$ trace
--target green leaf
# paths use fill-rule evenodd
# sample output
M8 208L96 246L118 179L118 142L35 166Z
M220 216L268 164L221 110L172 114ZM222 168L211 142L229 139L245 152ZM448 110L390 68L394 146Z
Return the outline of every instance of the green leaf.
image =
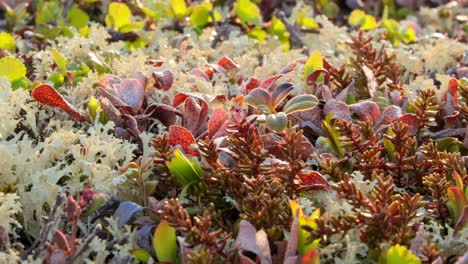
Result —
M286 103L284 107L283 108L283 112L287 113L285 114L290 114L296 112L307 110L316 107L319 103L319 102L318 98L313 95L309 94L303 94L294 97Z
M322 10L322 13L326 15L329 18L335 18L338 14L340 10L339 6L335 3L334 2L330 2L324 6Z
M68 65L66 58L56 49L52 49L51 52L53 58L55 63L62 73L66 73L67 69L67 63Z
M145 263L147 263L151 257L150 252L149 254L146 250L139 248L137 249L133 249L128 252L136 259L136 260L141 261Z
M383 142L387 152L388 153L390 158L393 160L394 156L394 145L389 139L385 138L384 137ZM387 130L387 135L391 137L394 136L394 132L393 131L389 126Z
M251 38L256 39L261 42L262 41L266 38L267 34L267 32L262 29L263 28L257 26L248 33L248 36Z
M177 19L181 19L185 18L188 14L188 9L184 0L170 0L171 5L171 9L174 15Z
M341 157L344 155L344 150L341 146L341 141L339 138L339 133L331 123L332 117L333 119L333 114L329 114L329 116L328 114L323 122L322 120L322 128L324 131L329 142L331 147L335 153L336 154Z
M287 126L288 120L286 113L280 112L275 114L270 114L266 115L266 123L269 128L278 133L282 133Z
M36 24L48 23L56 20L59 16L61 9L56 1L43 1L38 7L38 11L36 15L35 20Z
M463 212L464 208L468 203L467 198L461 189L457 187L449 187L447 191L447 192L449 199L448 205L450 213L452 218L453 224L456 224L458 220Z
M6 76L9 82L11 83L23 77L25 77L26 73L26 68L21 61L15 58L7 56L0 59L0 77L2 76Z
M366 14L365 12L359 9L354 9L350 14L348 18L348 23L353 26L356 26L360 25L362 18L363 20Z
M190 17L191 24L197 27L204 27L210 20L210 16L209 12L212 8L211 4L207 3L208 4L201 4L197 6L194 8Z
M299 227L306 225L310 227L315 230L319 229L316 221L320 216L320 209L316 209L310 216L305 216L303 210L297 202L290 200L289 203L293 216L298 211L297 219ZM299 228L298 232L298 252L303 255L310 250L317 247L321 239L315 239L311 244L306 244L307 239L310 233L303 228Z
M153 243L154 249L159 262L165 262L176 263L177 253L177 249L176 232L174 228L170 226L166 220L162 220L156 229L154 234Z
M372 16L367 14L364 11L357 9L353 11L352 11L348 18L348 23L353 26L360 26L361 31L362 30L367 30L374 29L377 25L376 19Z
M174 152L174 157L170 161L166 161L166 165L171 173L182 186L184 187L194 182L199 182L203 171L199 164L193 160L187 157L177 148Z
M0 49L4 49L12 51L15 51L16 47L15 41L13 37L13 36L6 32L1 32L0 35Z
M67 15L68 20L69 20L71 25L78 29L80 29L86 26L90 20L88 15L76 5L73 5L71 9L69 11Z
M304 79L307 80L307 77L313 72L322 68L323 68L323 58L320 52L316 51L314 51L309 57L306 62L304 66Z
M402 37L402 41L406 44L413 42L416 40L416 34L413 28L407 28L407 29L403 31L401 37Z
M289 32L288 32L285 24L279 19L275 16L273 16L273 17L271 20L271 25L269 29L270 34L281 36L285 35L289 36Z
M389 264L399 264L403 263L408 264L420 264L421 260L417 257L409 250L406 247L398 245L395 245L390 248L387 253L386 259L386 263Z
M46 79L54 84L54 87L59 87L63 84L65 79L63 74L58 72L54 73Z
M374 16L370 15L366 15L364 18L363 22L361 22L361 26L360 29L363 30L369 30L373 29L377 27L377 22Z
M296 16L296 23L302 27L306 29L316 29L320 27L313 17L307 17L307 12L304 10L299 10Z
M168 18L169 16L168 12L165 10L170 10L170 8L169 4L164 1L144 0L145 1L141 1L143 5L140 7L144 14L148 17L154 20L158 20L164 18Z
M130 23L131 21L131 15L132 17L131 11L127 5L122 3L114 2L112 2L109 6L109 12L105 19L106 25L109 27L114 27L115 29L119 29L124 26Z
M241 21L245 23L260 24L262 20L261 17L260 10L258 6L250 1L251 0L237 0L234 6L234 9L237 16Z

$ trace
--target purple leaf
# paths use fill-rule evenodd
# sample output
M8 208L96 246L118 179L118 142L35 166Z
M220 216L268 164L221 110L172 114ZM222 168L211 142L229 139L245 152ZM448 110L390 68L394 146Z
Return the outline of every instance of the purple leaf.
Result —
M351 119L349 108L344 102L339 101L335 99L328 101L325 105L323 110L325 117L329 114L333 114L333 119L343 120L350 121Z
M153 72L152 75L155 82L154 85L157 89L160 89L166 91L170 89L173 83L174 77L173 78L173 73L169 70L163 70L165 71L157 72Z
M380 110L378 106L375 102L369 101L360 101L360 102L353 104L349 106L350 110L356 114L358 116L360 120L373 122L378 118L380 114Z
M124 79L121 83L114 86L117 93L120 99L127 104L133 107L137 111L141 108L144 98L145 87L136 79Z
M376 121L374 127L374 128L378 128L379 126L383 124L387 124L401 117L402 115L402 111L400 107L394 105L390 105L384 109L379 117Z
M275 109L279 103L290 94L294 87L292 84L288 83L284 83L280 85L273 91L273 92L271 96L271 103L270 103Z
M143 210L143 207L135 203L128 201L127 201L120 203L120 204L118 208L114 214L114 217L118 219L118 223L120 227L128 223L131 219L133 217L139 212Z
M146 116L150 116L157 119L161 121L161 123L167 127L168 127L175 124L177 120L177 116L183 116L183 115L180 111L169 105L165 104L157 103L153 103L146 108L144 113Z

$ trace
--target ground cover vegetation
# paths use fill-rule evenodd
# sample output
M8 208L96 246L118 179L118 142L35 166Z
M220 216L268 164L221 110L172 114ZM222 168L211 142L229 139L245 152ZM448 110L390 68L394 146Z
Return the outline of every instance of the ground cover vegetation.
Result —
M468 10L465 1L409 0L318 1L238 0L225 1L143 0L121 1L99 0L8 0L0 2L0 225L0 263L326 263L468 263L468 45Z

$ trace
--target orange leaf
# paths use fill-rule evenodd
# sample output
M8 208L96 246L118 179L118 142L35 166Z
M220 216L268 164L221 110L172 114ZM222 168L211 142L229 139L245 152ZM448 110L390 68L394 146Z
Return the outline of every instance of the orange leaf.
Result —
M71 105L51 86L47 84L42 84L35 88L32 93L32 97L38 102L46 105L59 108L63 110L69 114L74 120L78 121L82 120L81 114Z
M192 134L189 130L183 127L175 125L171 125L169 129L169 141L172 146L180 145L184 150L187 154L189 154L193 156L198 156L198 151L190 149L190 145L191 145L196 143L195 139Z
M210 136L213 136L220 128L227 119L228 118L228 114L221 108L215 109L209 121L208 126L208 132Z

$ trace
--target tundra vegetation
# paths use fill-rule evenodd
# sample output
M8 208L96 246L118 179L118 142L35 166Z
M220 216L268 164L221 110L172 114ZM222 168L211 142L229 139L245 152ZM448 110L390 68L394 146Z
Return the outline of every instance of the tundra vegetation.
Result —
M0 263L303 263L307 264L326 263L468 263L468 8L465 1L393 0L334 1L330 0L218 0L214 1L154 0L116 1L104 0L4 0L0 5Z

